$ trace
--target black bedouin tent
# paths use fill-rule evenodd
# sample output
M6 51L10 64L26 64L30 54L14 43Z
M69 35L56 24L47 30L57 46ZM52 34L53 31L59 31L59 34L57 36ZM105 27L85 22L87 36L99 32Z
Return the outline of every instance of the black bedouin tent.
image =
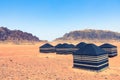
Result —
M55 51L55 47L48 43L45 44L40 47L39 48L41 53L54 53Z
M93 44L86 44L86 45L75 52L73 54L73 67L78 68L91 70L96 71L100 71L108 67L109 66L108 59L108 55L105 50L104 50Z
M81 42L79 43L75 46L78 50L79 49L86 45L88 43L83 42Z
M117 56L117 46L115 46L111 44L106 43L104 44L100 45L102 46L98 46L103 49L107 52L109 57L112 57Z
M75 50L75 46L73 44L69 44L65 43L63 44L59 44L55 46L55 50L57 54L72 54Z

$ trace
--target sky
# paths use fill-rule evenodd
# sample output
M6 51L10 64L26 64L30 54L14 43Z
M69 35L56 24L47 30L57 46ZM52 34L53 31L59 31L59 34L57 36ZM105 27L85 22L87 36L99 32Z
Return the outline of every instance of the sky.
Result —
M22 31L31 33L36 36L39 37L40 40L48 40L50 41L55 39L56 38L61 37L66 33L70 32L71 31L78 30L91 29L95 29L110 30L120 32L120 0L0 0L0 26L3 26L13 30L13 29L22 30Z

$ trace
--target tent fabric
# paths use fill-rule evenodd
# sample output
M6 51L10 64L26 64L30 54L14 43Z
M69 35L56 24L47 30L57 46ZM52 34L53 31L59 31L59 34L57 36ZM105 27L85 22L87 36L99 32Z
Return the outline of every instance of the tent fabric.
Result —
M96 71L100 71L108 67L109 66L108 59L108 55L105 50L104 50L93 44L88 44L86 45L75 52L73 54L73 67L83 69L91 70Z
M98 47L105 48L115 48L117 47L111 44L105 43L106 44L102 44L102 45Z
M55 47L48 43L45 44L40 47L40 52L43 53L54 53L55 51Z
M77 44L76 47L77 48L81 48L87 44L88 43L82 42L81 42Z
M52 44L47 43L43 45L39 48L50 48L55 46L50 45Z
M86 45L75 52L73 53L74 55L77 54L84 55L95 56L99 55L106 54L106 52L107 51L103 50L97 46L93 44L86 44Z
M58 44L54 47L57 48L61 47L62 44Z
M69 44L65 43L63 44L59 44L55 46L55 49L57 54L72 54L75 50L75 46L73 44Z
M72 44L69 44L65 43L63 44L59 44L54 47L58 48L72 48L76 47Z
M117 46L115 46L111 44L106 43L104 44L100 45L102 46L98 46L103 49L107 52L108 56L111 57L117 56Z

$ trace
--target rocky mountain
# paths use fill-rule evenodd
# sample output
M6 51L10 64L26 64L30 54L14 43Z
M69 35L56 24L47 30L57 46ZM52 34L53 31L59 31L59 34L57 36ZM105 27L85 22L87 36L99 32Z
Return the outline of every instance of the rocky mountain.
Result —
M21 41L25 42L24 41L32 42L36 41L34 42L38 41L36 42L40 41L38 37L34 36L30 33L25 32L18 30L11 30L5 27L0 27L0 41L14 41L12 42L16 41L20 42L19 41L23 42Z
M63 37L58 38L55 40L79 40L83 39L88 40L120 40L120 33L111 31L101 30L100 30L86 29L84 30L73 31L68 33L67 32L64 36L63 34Z

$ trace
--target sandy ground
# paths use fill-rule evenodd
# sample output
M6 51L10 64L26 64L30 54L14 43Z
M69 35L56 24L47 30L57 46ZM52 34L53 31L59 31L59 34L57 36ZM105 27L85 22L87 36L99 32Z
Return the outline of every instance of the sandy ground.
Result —
M39 53L39 46L42 44L30 45L22 45L0 44L0 80L120 80L120 56L118 55L117 57L111 58L109 60L109 64L110 64L109 68L101 72L95 72L79 69L72 68L73 64L73 60L72 55L57 55L54 53L49 54L45 54ZM118 46L118 52L120 52L120 43L116 42L112 44L114 44ZM102 43L97 43L97 45L100 45Z

